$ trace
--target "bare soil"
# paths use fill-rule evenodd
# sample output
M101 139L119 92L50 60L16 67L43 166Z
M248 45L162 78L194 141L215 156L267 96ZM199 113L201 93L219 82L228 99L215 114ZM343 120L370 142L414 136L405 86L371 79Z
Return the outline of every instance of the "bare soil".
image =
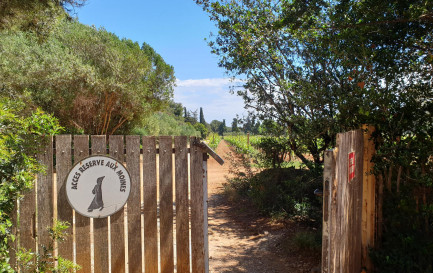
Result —
M230 152L234 153L225 141L221 141L215 152L227 161L222 167L210 157L208 165L209 219L209 240L210 272L228 272L268 273L298 273L317 272L312 270L320 265L320 253L311 253L297 249L293 244L292 237L296 232L309 229L296 222L292 221L277 222L260 214L246 201L230 201L224 193L224 184L230 175L229 171L231 164L226 159Z

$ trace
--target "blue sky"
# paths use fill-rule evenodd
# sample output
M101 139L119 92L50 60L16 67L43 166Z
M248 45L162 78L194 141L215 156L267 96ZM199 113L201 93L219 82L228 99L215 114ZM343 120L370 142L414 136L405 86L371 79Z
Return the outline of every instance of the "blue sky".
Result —
M218 67L217 56L211 54L209 47L204 39L209 37L211 32L217 33L214 23L210 21L208 15L192 0L153 0L149 1L141 0L88 0L84 7L75 9L75 13L81 23L102 27L122 38L127 38L140 43L146 42L154 48L164 59L168 63L174 67L177 84L174 94L174 100L181 103L190 110L195 110L202 106L206 121L226 119L228 126L236 114L245 115L246 111L243 107L242 98L229 94L229 88L230 84L223 69Z

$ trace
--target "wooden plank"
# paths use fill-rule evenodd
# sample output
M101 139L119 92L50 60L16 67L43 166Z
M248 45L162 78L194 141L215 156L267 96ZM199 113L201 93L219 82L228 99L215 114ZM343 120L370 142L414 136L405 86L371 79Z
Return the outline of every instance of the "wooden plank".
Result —
M188 190L188 154L187 143L188 139L185 135L180 137L175 137L175 177L176 199L176 234L177 268L177 273L183 273L190 272L190 259L189 252L190 254L189 237L189 213Z
M330 161L329 166L331 175L330 179L329 188L330 197L329 202L329 215L328 219L329 231L329 238L328 243L329 247L328 254L328 272L339 272L337 270L339 258L337 250L338 250L338 240L339 240L337 232L338 232L337 212L339 211L337 205L338 187L338 183L336 175L336 159L338 156L338 148L335 148L328 156Z
M156 174L156 142L155 137L143 137L142 143L143 149L143 194L144 234L145 264L145 273L158 273L158 264L157 223L157 197Z
M172 137L166 136L161 136L159 139L159 148L160 152L159 157L159 193L160 215L160 240L161 272L174 272L174 257L173 234L173 192L172 169Z
M369 256L368 249L374 247L375 229L375 206L376 202L375 197L375 191L376 185L375 176L370 172L373 170L374 164L371 160L375 152L375 146L374 141L370 138L375 129L374 126L363 126L364 134L364 146L363 169L363 194L362 217L362 267L366 268L367 272L373 272L373 264Z
M128 230L128 260L129 272L141 272L142 266L141 229L141 198L140 191L141 193L140 178L140 136L126 136L126 165L131 177L131 190L127 204Z
M203 159L203 154L200 148L196 146L197 140L195 137L191 137L190 141L191 153L190 165L191 175L191 232L192 236L191 241L192 268L192 272L197 273L205 273L204 233L203 231L204 223L204 210L203 201L204 203L203 194L203 167L202 163Z
M221 165L225 164L224 163L224 160L211 148L205 143L203 142L199 142L199 140L196 140L195 144L199 146L203 151L203 152L207 153L211 156Z
M81 266L81 270L78 272L92 272L91 265L91 242L90 238L91 234L90 223L90 219L79 214L75 212L75 240L77 252L76 253L76 263ZM75 164L84 158L89 156L89 137L86 135L75 135L74 138L74 162Z
M17 207L18 202L16 201L15 200L14 205L14 206L10 214L10 218L12 225L11 231L11 235L15 237L13 241L12 238L8 238L9 260L10 258L9 263L12 269L16 270L17 272L17 266L16 251L18 250L18 246L17 242L18 238L18 224L17 219L18 221L18 210L17 212L18 206Z
M53 225L53 155L53 138L49 137L47 140L46 146L44 147L42 152L38 156L38 160L41 164L45 166L45 173L38 174L37 183L37 237L39 253L42 249L42 246L46 246L48 247L51 241L49 230Z
M323 185L323 213L322 236L322 272L327 273L329 268L329 231L330 199L330 183L332 183L333 173L334 169L333 168L333 151L326 151L324 154L324 162Z
M109 246L108 242L109 238L108 229L108 225L109 223L107 218L96 218L93 220L94 234L94 268L95 272L100 272L102 273L109 272ZM91 147L92 155L105 155L106 151L106 139L105 135L91 135Z
M111 242L111 272L121 273L125 272L125 249L124 226L124 209L120 209L119 211L114 214L110 216ZM109 138L109 150L110 156L114 158L123 163L124 161L124 137L121 135L110 135Z
M208 231L208 181L207 164L208 156L205 152L203 155L203 174L202 178L203 182L203 224L204 244L204 248L203 250L204 252L205 272L208 273L209 271L209 252Z
M71 261L73 260L73 236L72 232L73 228L73 211L67 199L66 192L66 178L72 165L71 146L72 139L71 135L60 135L56 137L56 162L57 198L57 219L60 221L67 221L71 226L66 230L67 236L63 242L59 242L58 247L58 255Z
M29 192L25 193L23 199L21 199L19 205L20 205L19 218L20 223L19 230L19 247L32 252L36 251L36 239L35 241L36 233L35 227L36 213L36 192L34 187Z

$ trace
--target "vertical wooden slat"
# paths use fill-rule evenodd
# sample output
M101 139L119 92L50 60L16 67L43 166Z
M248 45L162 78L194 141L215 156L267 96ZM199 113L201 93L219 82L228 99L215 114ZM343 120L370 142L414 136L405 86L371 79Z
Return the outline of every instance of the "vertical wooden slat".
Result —
M338 153L338 148L336 148L327 155L330 162L329 165L330 171L331 173L329 187L329 214L328 221L329 229L328 252L328 272L340 272L336 270L337 266L337 262L339 258L337 251L338 243L338 237L337 230L338 232L337 213L338 211L337 202L338 182L336 176L336 160Z
M191 157L190 161L191 167L191 242L192 264L192 272L197 273L204 273L205 271L204 235L203 230L204 224L203 187L203 167L202 163L203 159L203 152L195 145L196 139L195 137L191 137L190 141L191 153L190 151Z
M9 238L8 239L9 259L10 257L9 263L12 269L16 270L17 272L17 266L16 261L17 263L16 254L17 249L18 251L18 246L17 242L18 238L17 227L18 224L17 219L17 215L18 217L17 211L18 207L17 206L18 202L17 201L13 202L15 203L14 207L10 215L10 219L12 224L11 235L15 237L15 239Z
M64 241L59 243L58 248L58 255L64 258L73 261L73 238L72 234L73 226L72 228L73 220L73 211L71 207L68 202L66 194L66 185L65 181L72 164L71 149L71 143L72 139L71 135L60 135L56 137L56 168L57 190L57 219L60 221L65 221L69 223L70 227L66 230L67 236Z
M156 142L155 137L143 137L142 143L143 149L143 201L144 227L145 271L147 273L158 273L158 256L157 233L157 198L156 175Z
M141 213L140 209L141 205L141 198L140 191L141 193L140 178L140 136L126 136L126 165L129 171L131 178L131 189L127 204L128 230L128 258L129 272L141 272L142 267L141 230Z
M79 214L75 212L75 230L76 234L75 239L77 252L76 253L76 263L81 266L81 270L78 272L91 272L91 257L90 234L90 219ZM89 137L86 135L78 135L74 137L74 162L75 164L84 158L89 156Z
M174 272L174 259L173 236L173 195L172 172L172 137L162 136L159 139L159 181L160 227L160 240L161 262L161 272Z
M190 254L189 239L189 213L188 190L188 156L187 143L188 139L185 135L180 137L175 137L175 177L176 199L176 236L177 268L177 273L183 273L190 272L190 259L189 252Z
M203 153L203 179L202 177L203 183L203 222L204 246L203 251L204 249L204 257L205 267L204 269L206 273L210 272L209 271L209 258L208 225L208 190L207 163L208 157L207 153Z
M364 147L363 170L364 177L363 178L363 195L362 228L362 266L369 272L373 272L373 265L368 252L369 248L374 248L375 228L375 187L376 189L375 176L371 172L374 166L374 162L371 162L372 158L375 153L375 147L374 142L371 138L371 136L374 131L374 126L363 126L364 132Z
M124 209L120 209L119 211L109 217L111 223L110 227L111 231L111 272L121 273L125 272L125 249L124 226ZM112 157L123 163L124 161L124 137L121 135L111 135L109 138L109 152Z
M32 252L36 251L36 243L35 239L36 233L35 227L36 213L36 196L35 194L36 192L34 188L27 192L24 196L22 200L20 200L20 205L19 219L20 223L19 230L19 247Z
M329 221L330 211L329 213L330 207L330 183L332 183L333 171L333 151L326 151L324 154L324 163L323 186L323 214L322 237L322 272L327 273L329 268Z
M94 268L96 273L100 272L102 273L109 272L109 266L108 247L109 249L108 240L108 218L95 218L93 224L94 222ZM92 155L106 155L106 139L105 135L91 135L91 149Z
M53 173L53 138L49 137L47 141L48 142L41 153L38 156L38 160L41 164L45 166L45 173L38 174L37 185L37 237L39 248L39 252L41 253L43 245L48 247L51 242L49 231L53 224L53 181L52 177Z

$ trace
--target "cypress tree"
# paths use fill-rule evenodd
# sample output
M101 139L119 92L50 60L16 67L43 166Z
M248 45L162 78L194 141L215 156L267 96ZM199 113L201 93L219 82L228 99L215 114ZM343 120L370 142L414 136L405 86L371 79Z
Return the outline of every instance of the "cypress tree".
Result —
M206 125L206 122L205 121L202 107L200 107L200 114L199 121L201 124Z

